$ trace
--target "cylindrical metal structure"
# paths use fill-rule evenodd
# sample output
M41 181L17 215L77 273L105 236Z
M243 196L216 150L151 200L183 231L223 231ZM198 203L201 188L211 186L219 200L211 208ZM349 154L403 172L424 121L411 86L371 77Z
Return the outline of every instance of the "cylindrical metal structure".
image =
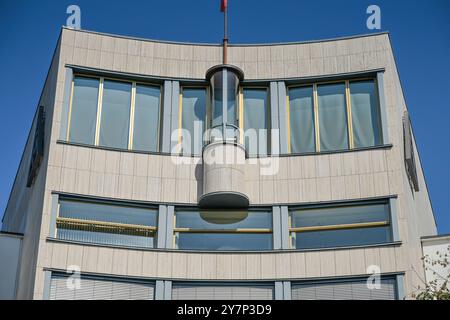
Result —
M199 205L204 208L244 208L249 206L249 200L245 191L245 176L243 168L245 164L245 148L239 142L238 103L238 93L239 83L243 78L243 73L239 68L229 65L217 65L207 71L206 78L211 83L212 99L212 115L208 143L203 150L203 193L199 200Z

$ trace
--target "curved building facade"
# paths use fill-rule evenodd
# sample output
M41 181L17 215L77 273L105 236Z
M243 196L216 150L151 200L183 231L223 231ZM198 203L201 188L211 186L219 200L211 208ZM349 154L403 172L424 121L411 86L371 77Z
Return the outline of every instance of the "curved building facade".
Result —
M253 45L229 45L228 65L222 65L222 46L214 45L160 42L63 28L57 45L3 221L3 231L23 234L16 290L18 299L134 298L139 299L399 299L408 298L421 282L419 275L424 275L420 237L435 235L437 231L388 34L384 33L312 42Z

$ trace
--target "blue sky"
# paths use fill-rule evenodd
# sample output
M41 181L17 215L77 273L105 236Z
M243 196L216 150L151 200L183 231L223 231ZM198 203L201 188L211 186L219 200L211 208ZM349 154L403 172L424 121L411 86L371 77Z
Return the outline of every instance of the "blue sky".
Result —
M407 1L323 0L308 1L294 0L229 0L230 43L255 43L312 40L374 32L366 28L366 8L373 3L381 8L381 31L390 31L404 92L410 112L425 174L440 233L450 233L449 191L447 186L450 179L450 102L446 98L450 90L450 0ZM0 215L3 213L12 185L61 26L65 24L67 6L74 3L81 7L83 29L155 39L198 42L221 42L223 17L219 11L219 0L166 1L112 1L0 0L0 105L2 112L0 119L0 145L3 152L0 162Z

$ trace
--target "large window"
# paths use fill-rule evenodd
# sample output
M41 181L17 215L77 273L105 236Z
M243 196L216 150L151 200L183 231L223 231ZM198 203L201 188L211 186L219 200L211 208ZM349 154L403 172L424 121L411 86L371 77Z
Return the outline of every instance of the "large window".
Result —
M288 109L290 114L289 118L290 120L290 147L292 153L304 153L313 152L316 150L315 139L315 122L314 115L313 92L313 86L306 86L302 87L293 88L289 90L289 102L290 108Z
M111 278L96 276L91 276L81 275L79 286L68 286L68 284L73 284L74 280L69 279L69 275L60 273L52 273L51 278L49 295L50 300L154 300L154 282L117 278Z
M375 80L356 80L327 83L322 83L305 86L298 86L290 87L288 91L288 122L289 126L288 143L291 153L301 153L343 150L357 148L371 147L383 144L379 103Z
M175 247L179 249L210 250L269 250L273 248L272 241L272 211L189 211L180 210L176 212L175 237Z
M201 155L203 146L203 135L205 130L206 108L206 88L191 88L187 87L182 89L181 115L182 141L182 153L188 155Z
M158 151L159 137L160 111L160 97L161 93L159 87L140 84L137 84L135 97L134 120L132 150L151 151Z
M274 297L274 287L272 284L260 283L262 284L254 283L245 283L241 284L231 283L211 283L179 282L181 283L174 282L172 286L172 300L272 300Z
M69 115L69 128L67 137L68 141L77 143L122 149L145 151L158 151L159 139L160 107L161 90L159 86L154 86L128 81L119 81L102 78L93 78L81 76L75 76L73 83L73 89Z
M292 247L298 249L307 249L333 247L376 244L388 242L392 241L392 233L390 221L390 211L388 202L380 201L382 202L360 203L351 205L329 206L305 208L290 211L290 231Z
M293 282L291 286L292 290L291 296L292 300L393 300L397 299L397 293L396 278L388 276L380 278L380 287L368 286L367 278L359 278L320 280L310 280L299 282Z
M244 136L246 149L249 155L267 155L268 151L268 134L270 118L269 119L270 112L268 106L268 90L264 88L243 88L243 105L244 127Z
M328 151L348 149L349 146L348 137L347 114L345 92L345 83L341 83L337 84L317 85L318 106L320 141L320 151Z
M94 145L97 118L98 96L100 79L80 77L75 77L73 84L73 89L71 105L70 120L70 129L68 133L68 140L72 142Z
M57 220L57 229L56 234L57 238L67 240L94 243L136 247L154 247L154 242L156 234L157 209L138 206L120 205L105 203L89 202L66 199L68 200L61 199L59 203L59 210Z
M370 81L364 81L350 82L351 108L353 138L354 148L374 146L382 144L380 117L378 103L374 81L368 80Z
M99 145L103 146L123 149L127 149L128 145L129 137L130 111L131 107L131 84L113 81L105 80L103 86L103 92L100 127Z

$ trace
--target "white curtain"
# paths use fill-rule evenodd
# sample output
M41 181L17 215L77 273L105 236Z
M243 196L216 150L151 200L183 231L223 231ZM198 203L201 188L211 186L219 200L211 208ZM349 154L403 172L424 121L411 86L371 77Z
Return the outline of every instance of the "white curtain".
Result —
M313 90L311 86L295 88L289 90L290 108L290 130L291 152L294 153L298 153L315 152L315 130L314 121L313 98Z
M347 118L345 94L345 83L340 84L335 84L319 85L318 90L319 127L320 133L320 151L328 151L348 149L348 133Z
M249 155L267 155L268 132L267 99L268 94L266 89L245 89L243 93L244 95L244 119L245 141L245 146Z
M375 86L374 81L364 81L351 83L350 84L351 102L352 112L352 118L354 146L357 147L369 147L378 145L382 143L382 139L381 135L379 110L375 94Z
M184 141L183 146L186 147L186 141L189 143L188 149L183 147L183 154L188 154L200 155L203 147L203 135L205 128L205 124L204 124L206 113L206 90L203 88L183 88L182 113L182 128L186 131L183 137ZM189 132L189 138L185 135Z
M104 83L103 100L101 116L99 145L103 146L123 149L127 149L128 145L129 129L129 120L131 105L131 83L127 83L105 80Z
M97 110L98 99L99 79L90 78L76 77L74 80L74 88L72 100L72 106L70 127L69 136L69 141L74 142L92 145L94 144L96 126Z
M152 151L158 151L159 120L160 110L160 87L154 87L141 85L137 85L136 88L135 109L134 120L133 145L133 150Z

